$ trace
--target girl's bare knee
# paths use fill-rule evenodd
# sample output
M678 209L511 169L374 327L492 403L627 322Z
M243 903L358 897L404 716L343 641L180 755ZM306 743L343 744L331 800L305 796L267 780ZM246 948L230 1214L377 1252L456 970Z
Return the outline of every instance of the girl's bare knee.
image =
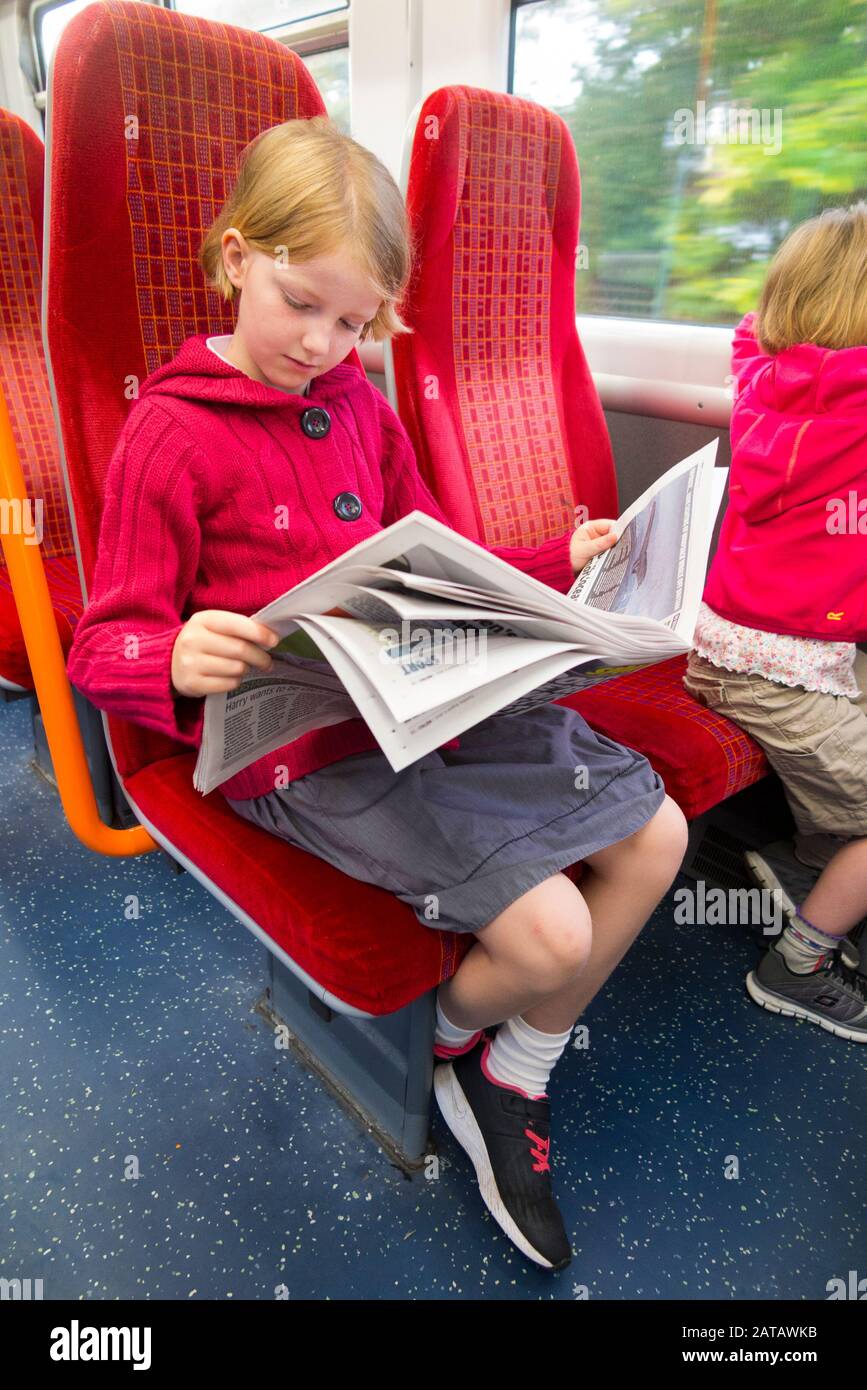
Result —
M544 959L539 962L540 973L545 977L539 981L540 987L549 984L555 988L562 980L572 978L584 971L592 948L592 925L589 911L582 897L574 906L572 913L567 917L553 917L537 924L537 933L535 937L541 948Z
M580 973L585 966L592 946L592 922L585 900L573 883L562 874L556 874L525 894L478 934L478 939L493 958L499 958L520 973L522 979L531 990L555 990L563 980Z
M582 972L587 963L592 945L592 921L586 902L573 883L562 875L548 881L552 886L548 893L536 899L529 908L527 924L527 967L536 988L556 988L561 982Z
M688 839L688 826L682 811L670 797L666 796L665 800L652 818L629 837L587 858L591 869L602 875L618 876L627 873L639 873L643 879L668 884L674 877L685 855Z
M671 797L667 796L658 811L638 834L643 837L643 848L645 853L658 855L669 865L676 867L682 862L687 847L688 837L688 824L682 810Z

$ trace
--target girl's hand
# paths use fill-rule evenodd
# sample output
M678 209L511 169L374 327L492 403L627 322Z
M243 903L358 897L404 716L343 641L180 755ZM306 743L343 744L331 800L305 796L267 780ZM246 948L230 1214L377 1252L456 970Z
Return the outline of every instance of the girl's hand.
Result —
M232 612L220 610L205 610L195 614L184 624L174 643L171 665L171 681L175 694L195 697L235 690L252 667L267 671L273 666L272 658L261 648L274 646L280 639L278 634L254 619Z
M614 521L607 519L598 519L586 522L574 530L570 543L570 560L575 574L579 573L593 556L612 547L617 541Z

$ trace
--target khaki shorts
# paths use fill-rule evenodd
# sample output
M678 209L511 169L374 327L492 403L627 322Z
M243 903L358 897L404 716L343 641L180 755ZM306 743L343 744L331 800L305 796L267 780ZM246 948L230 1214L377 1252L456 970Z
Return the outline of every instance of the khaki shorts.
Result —
M733 721L758 742L780 779L800 835L830 834L847 838L867 837L867 653L856 652L855 676L861 692L857 699L788 687L754 674L730 672L690 651L684 686L700 703Z

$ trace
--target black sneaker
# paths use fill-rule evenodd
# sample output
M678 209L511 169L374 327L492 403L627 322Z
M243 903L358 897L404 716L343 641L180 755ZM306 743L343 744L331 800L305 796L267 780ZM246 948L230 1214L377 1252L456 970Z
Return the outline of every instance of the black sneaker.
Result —
M837 958L837 952L832 952L819 970L804 975L791 971L781 953L775 945L764 954L755 971L751 971L746 978L746 986L751 998L763 1007L786 1016L806 1018L838 1036L857 1042L867 1042L867 981Z
M778 893L785 926L791 923L797 910L814 887L821 870L804 864L796 858L792 842L780 841L765 847L760 851L748 851L743 855L746 865L754 881L762 888ZM861 957L858 942L865 923L862 923L841 941L840 952L843 963L851 969L861 970ZM867 959L863 967L867 974Z
M530 1100L516 1089L490 1082L483 1069L492 1040L485 1036L472 1051L434 1068L434 1088L438 1105L446 1123L473 1163L483 1202L506 1235L529 1259L549 1270L558 1271L570 1264L572 1252L560 1212L552 1194L549 1157L550 1135L550 1104L548 1098Z

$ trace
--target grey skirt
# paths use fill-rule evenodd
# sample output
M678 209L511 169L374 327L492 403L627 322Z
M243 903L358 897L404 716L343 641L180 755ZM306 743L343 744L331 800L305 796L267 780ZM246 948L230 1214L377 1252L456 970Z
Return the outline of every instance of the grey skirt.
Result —
M323 859L353 877L387 889L409 905L424 926L457 932L480 930L527 891L555 873L636 832L654 816L666 797L663 783L644 757L593 731L578 712L561 705L548 704L517 716L490 716L460 736L460 748L433 751L396 774L379 749L353 754L258 797L227 802L245 819Z

